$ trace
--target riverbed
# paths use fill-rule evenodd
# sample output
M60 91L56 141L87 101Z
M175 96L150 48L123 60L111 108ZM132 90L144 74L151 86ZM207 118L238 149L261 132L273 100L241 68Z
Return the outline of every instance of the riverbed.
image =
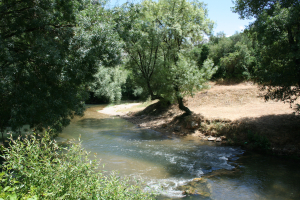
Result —
M97 157L104 166L104 170L108 172L118 171L120 176L125 176L134 178L143 182L145 186L145 190L153 190L158 194L157 199L300 199L300 175L299 162L264 156L253 154L249 154L240 148L236 147L226 146L211 142L198 140L190 137L179 137L175 135L165 135L155 131L147 129L142 129L123 119L99 113L98 111L104 108L105 105L90 106L86 111L84 117L75 117L69 126L64 129L57 139L59 143L71 139L76 139L81 138L82 146L93 154L97 153ZM195 195L188 195L190 191Z

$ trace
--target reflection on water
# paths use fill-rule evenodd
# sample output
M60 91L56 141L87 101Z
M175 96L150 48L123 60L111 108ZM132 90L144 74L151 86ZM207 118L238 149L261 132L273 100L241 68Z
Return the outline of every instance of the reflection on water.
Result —
M239 159L236 159L243 154L242 150L238 148L219 146L214 143L194 140L187 138L168 137L158 132L150 130L143 130L124 120L117 117L112 117L96 112L103 108L100 106L92 106L86 110L85 117L79 118L74 118L71 124L64 129L63 133L59 136L58 140L77 138L81 135L82 144L87 150L97 154L102 163L105 163L105 170L109 171L118 170L121 176L125 175L143 179L150 188L154 189L161 194L158 198L162 199L166 198L207 199L270 199L286 197L293 199L299 196L298 188L300 184L295 182L293 187L291 187L293 180L299 180L299 169L297 168L290 174L290 169L292 166L278 164L278 161L271 162L263 157L249 157L243 156ZM197 191L198 195L184 197L181 186L188 184L193 185L193 191ZM203 176L202 182L197 183L191 182L193 179ZM212 175L223 170L224 173ZM232 172L235 168L235 172L230 174L225 172ZM271 196L275 194L278 196Z

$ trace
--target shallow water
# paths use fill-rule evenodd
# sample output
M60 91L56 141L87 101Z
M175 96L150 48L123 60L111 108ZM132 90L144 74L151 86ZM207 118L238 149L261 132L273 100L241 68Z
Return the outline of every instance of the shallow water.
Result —
M109 171L117 170L121 176L130 176L142 180L148 185L145 189L153 189L160 194L157 198L162 199L175 199L179 198L188 199L300 199L300 176L299 163L271 158L255 155L248 156L243 155L244 151L236 147L220 146L215 143L196 140L188 137L184 138L179 138L175 136L167 136L155 131L141 129L123 119L102 114L96 111L102 109L104 106L89 106L84 117L78 117L74 118L69 126L65 128L63 132L56 140L63 141L74 138L77 139L81 134L81 139L83 147L92 153L97 153L97 159L101 159L101 163L105 164L104 170ZM198 195L186 196L182 194L183 186L189 184ZM195 178L203 177L200 182L190 182Z

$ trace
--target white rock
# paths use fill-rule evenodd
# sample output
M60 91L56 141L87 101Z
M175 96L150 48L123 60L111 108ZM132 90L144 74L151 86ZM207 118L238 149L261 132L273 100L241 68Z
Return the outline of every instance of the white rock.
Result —
M216 137L210 137L206 140L211 141L215 141L216 139Z

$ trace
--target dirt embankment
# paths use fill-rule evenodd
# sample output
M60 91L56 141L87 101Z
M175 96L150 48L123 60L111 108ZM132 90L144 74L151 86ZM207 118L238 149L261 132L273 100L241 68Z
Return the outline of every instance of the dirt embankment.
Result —
M118 115L135 124L142 128L147 128L156 130L166 134L189 135L205 140L209 140L226 144L234 144L241 145L248 149L258 150L276 154L292 155L296 155L300 156L300 116L295 113L295 109L291 108L289 104L285 104L282 102L271 101L265 102L264 97L264 92L259 90L259 87L250 83L244 83L233 85L218 85L210 82L211 88L200 92L191 97L185 98L185 103L194 114L189 117L182 117L183 112L179 110L177 105L165 106L156 101L151 103L121 105L107 108L101 111L107 114Z

